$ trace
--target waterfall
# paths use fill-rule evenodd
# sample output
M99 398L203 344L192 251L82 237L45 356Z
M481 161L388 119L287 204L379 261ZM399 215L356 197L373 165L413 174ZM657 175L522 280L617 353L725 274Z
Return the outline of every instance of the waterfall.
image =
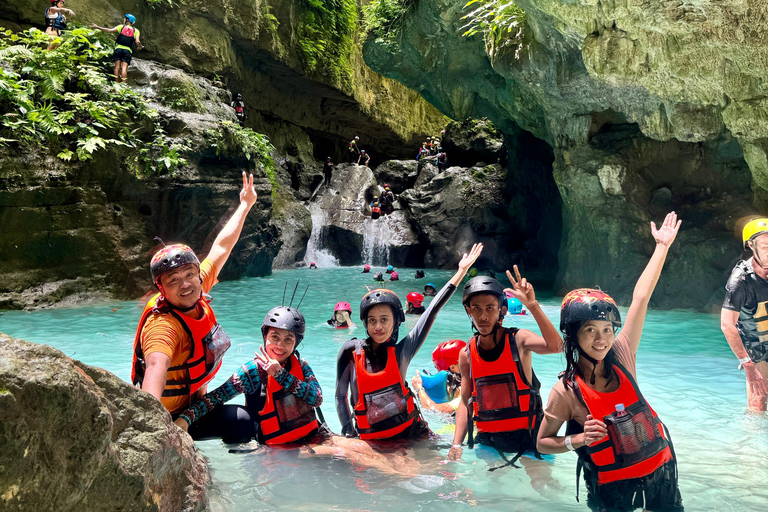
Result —
M362 226L363 244L363 253L362 255L363 263L375 266L385 266L389 264L390 252L390 246L387 242L388 237L393 233L383 216L376 220L367 217L363 222Z
M323 245L322 234L323 228L329 224L328 216L326 211L323 207L322 201L315 201L310 203L309 210L311 215L312 225L312 229L308 243L305 257L305 261L307 265L314 261L318 267L331 267L338 266L338 260L327 250L323 249Z

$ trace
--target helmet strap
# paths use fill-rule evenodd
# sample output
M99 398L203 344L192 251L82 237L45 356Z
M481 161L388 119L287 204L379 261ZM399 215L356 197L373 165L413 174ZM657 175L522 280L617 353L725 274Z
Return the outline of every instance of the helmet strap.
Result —
M587 361L591 362L593 366L592 371L590 378L590 384L594 385L596 381L595 373L597 365L600 361L593 358L586 354L584 350L577 344L576 348L580 356L580 357L584 357Z
M754 260L755 260L762 269L768 270L768 265L763 264L763 262L759 255L757 250L754 245L754 241L750 240L749 245L752 251Z

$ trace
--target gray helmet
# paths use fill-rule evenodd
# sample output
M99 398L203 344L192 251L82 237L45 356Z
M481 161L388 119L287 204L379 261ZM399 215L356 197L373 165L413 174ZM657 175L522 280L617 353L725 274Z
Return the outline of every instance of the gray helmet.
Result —
M302 341L305 331L305 321L304 316L300 313L298 309L286 306L278 306L271 309L264 318L261 329L263 338L265 338L270 327L278 328L288 330L295 334L296 338L296 346Z
M387 289L374 289L366 294L361 301L360 308L360 319L365 322L369 311L373 306L383 304L390 306L393 310L394 322L396 326L405 321L405 316L401 301L395 292Z
M466 308L469 304L469 299L473 296L479 294L486 294L493 295L499 298L501 306L505 297L504 289L500 282L493 278L488 276L480 276L470 279L466 284L463 291L462 302Z

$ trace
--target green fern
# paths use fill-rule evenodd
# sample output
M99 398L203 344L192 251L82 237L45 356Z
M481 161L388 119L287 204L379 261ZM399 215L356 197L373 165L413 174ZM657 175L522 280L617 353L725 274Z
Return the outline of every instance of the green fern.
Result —
M524 28L525 20L525 13L514 1L504 0L471 0L463 7L467 9L474 5L474 9L461 18L468 22L461 28L463 37L469 37L479 34L483 35L487 53L493 63L502 49L511 46L515 46L515 58L519 60L523 45Z

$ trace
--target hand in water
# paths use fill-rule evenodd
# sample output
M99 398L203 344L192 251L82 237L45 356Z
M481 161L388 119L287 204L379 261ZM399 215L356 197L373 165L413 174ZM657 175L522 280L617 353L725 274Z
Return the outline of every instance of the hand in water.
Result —
M604 438L607 434L607 428L604 422L594 419L592 415L588 415L584 427L584 442L587 446Z
M189 424L185 419L180 417L174 421L175 426L176 425L186 432L188 432Z
M506 271L506 275L513 286L513 289L507 288L503 291L509 292L525 306L530 309L529 305L534 303L536 300L534 288L525 278L522 278L517 265L514 265L513 268L517 279L514 278L509 270Z
M655 224L652 220L651 227L652 235L657 243L668 247L671 245L677 235L680 226L682 221L677 219L677 216L675 212L670 212L666 217L661 227L657 229Z
M466 272L474 263L477 260L483 249L483 244L479 243L478 244L474 244L469 254L464 254L463 258L459 262L458 266L461 271Z
M260 350L263 355L256 354L255 358L257 362L269 375L273 377L277 374L281 367L281 364L277 360L273 359L268 355L263 346L259 346Z
M253 186L254 179L252 173L247 178L245 172L242 173L243 181L243 187L240 193L240 203L246 203L248 207L252 207L257 201L257 194Z
M461 447L457 446L452 446L448 452L448 456L449 460L453 461L457 461L461 459L463 453L463 449Z
M747 382L755 399L762 399L763 396L768 395L768 385L762 375L756 367L754 363L752 364L747 363L744 367Z

